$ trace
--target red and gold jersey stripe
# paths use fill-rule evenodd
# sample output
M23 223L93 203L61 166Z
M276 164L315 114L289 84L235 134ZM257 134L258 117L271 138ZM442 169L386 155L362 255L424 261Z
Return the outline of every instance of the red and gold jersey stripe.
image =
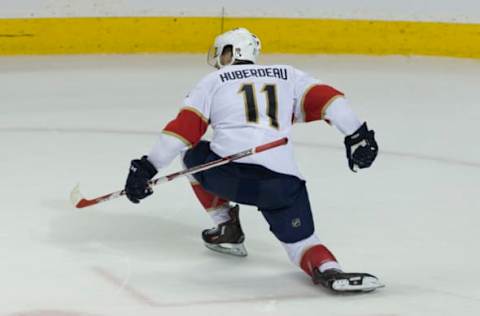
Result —
M304 121L307 122L324 119L325 112L328 107L336 98L345 96L343 93L330 86L326 85L322 85L316 84L307 89L302 99L301 105L302 111L304 115Z
M186 144L187 146L192 147L197 144L205 133L208 127L208 119L199 112L199 111L192 107L183 107L180 111L176 118L168 123L164 128L163 133L176 137Z

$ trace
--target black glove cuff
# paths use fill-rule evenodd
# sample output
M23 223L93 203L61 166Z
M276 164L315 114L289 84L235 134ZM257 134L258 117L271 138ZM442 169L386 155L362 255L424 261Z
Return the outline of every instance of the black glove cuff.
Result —
M373 131L369 131L366 122L364 122L354 133L345 137L344 142L346 146L351 146L355 145L359 143L363 140L369 138L366 136L370 133L373 133Z

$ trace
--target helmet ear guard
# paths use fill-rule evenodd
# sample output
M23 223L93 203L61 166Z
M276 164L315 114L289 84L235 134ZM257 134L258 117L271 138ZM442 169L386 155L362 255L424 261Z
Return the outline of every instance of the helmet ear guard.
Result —
M232 52L232 58L231 58L229 63L222 63L222 55L227 52L226 51L229 47L231 52L233 51L232 45L217 46L213 45L209 50L207 58L207 63L212 66L218 69L233 64L235 60L235 59Z
M259 39L245 28L237 28L232 30L231 30L217 36L213 45L208 52L207 60L208 64L218 69L235 63L241 61L255 63L261 49L261 44ZM222 63L221 57L225 49L230 46L232 47L232 58L230 62L226 64Z

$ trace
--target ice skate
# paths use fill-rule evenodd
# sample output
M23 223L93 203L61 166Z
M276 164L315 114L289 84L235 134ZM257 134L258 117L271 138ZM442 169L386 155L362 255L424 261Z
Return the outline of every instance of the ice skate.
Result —
M318 269L314 269L312 279L315 284L320 284L329 289L336 292L369 292L385 286L379 281L377 277L367 273L347 273L334 269L325 270L322 274Z
M247 256L247 251L243 243L245 239L245 237L240 224L239 217L239 206L237 205L229 209L230 220L213 228L202 231L202 239L204 240L205 246L211 250L222 253L242 257Z

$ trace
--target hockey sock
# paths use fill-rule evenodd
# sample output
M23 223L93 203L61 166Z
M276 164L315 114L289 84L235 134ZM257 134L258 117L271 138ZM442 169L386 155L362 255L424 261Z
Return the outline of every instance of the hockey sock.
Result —
M207 210L208 213L215 225L217 226L230 220L231 218L229 214L230 208L231 208L230 203L229 204L228 202L223 205L215 209L211 210Z
M341 270L340 266L333 255L322 243L315 233L311 235L311 236L297 242L291 243L282 243L291 261L296 265L301 267L307 274L311 275L313 268L317 268L322 272L328 269L334 269Z
M218 225L227 221L230 220L229 209L230 211L230 203L226 200L212 194L213 193L208 192L197 182L192 181L191 185L196 196L209 215L212 219L215 225Z
M340 266L337 261L333 254L322 244L318 244L308 249L303 255L301 259L300 266L308 275L312 275L313 269L318 268L322 272L329 269L334 269L341 270Z
M207 211L215 209L227 203L228 201L212 194L212 193L208 192L198 183L191 183L192 187L195 194L202 205Z

